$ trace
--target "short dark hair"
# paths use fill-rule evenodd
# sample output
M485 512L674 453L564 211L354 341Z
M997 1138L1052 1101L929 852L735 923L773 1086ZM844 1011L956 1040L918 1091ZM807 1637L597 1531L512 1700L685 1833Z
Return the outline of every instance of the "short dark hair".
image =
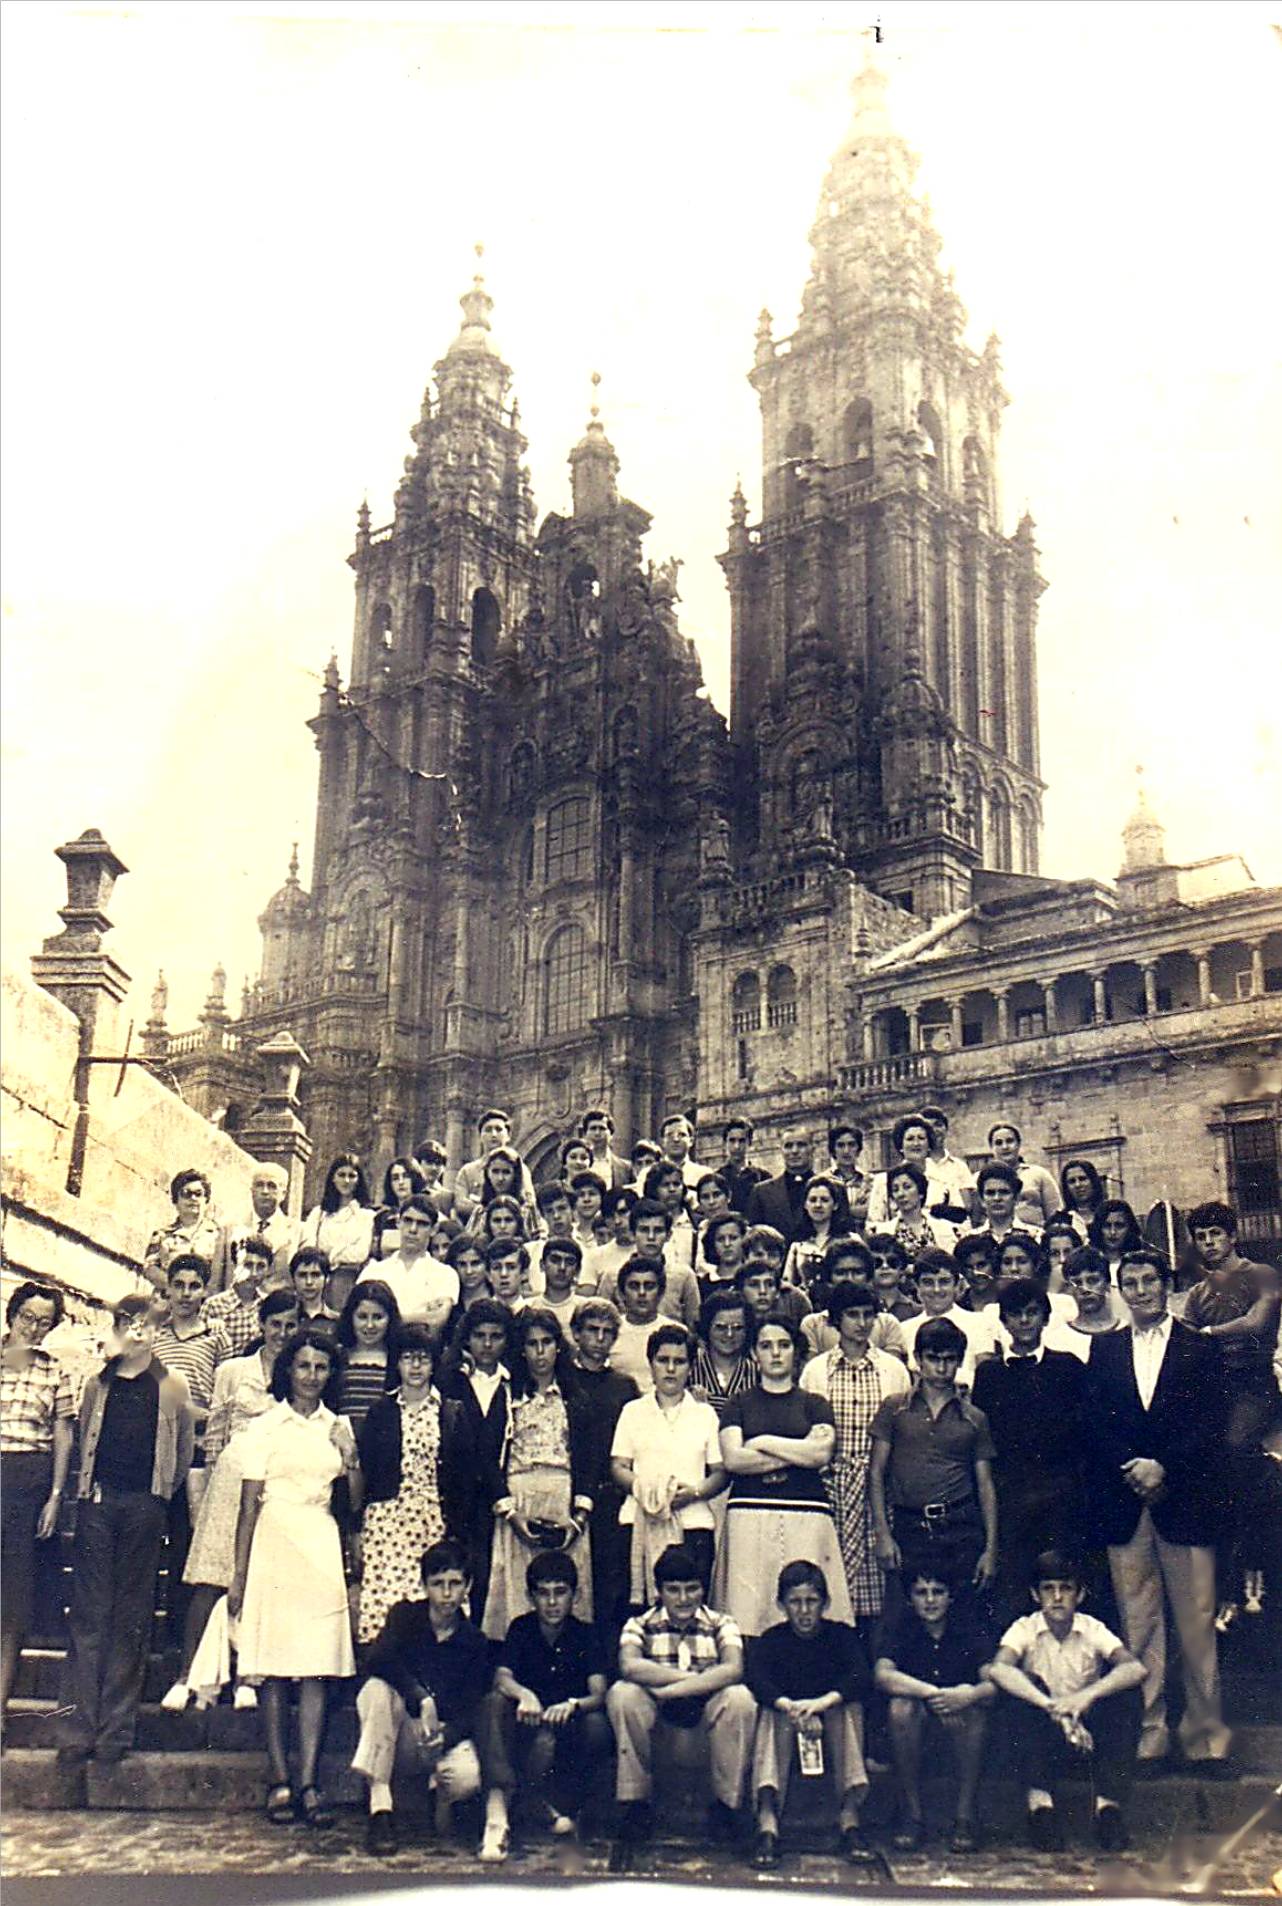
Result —
M476 1122L476 1127L478 1131L487 1123L496 1119L502 1121L510 1130L512 1125L511 1117L505 1110L491 1106L480 1113Z
M398 1216L403 1217L407 1214L413 1212L427 1219L430 1227L439 1215L429 1197L424 1192L413 1192L399 1209Z
M1001 1289L998 1298L998 1313L1003 1322L1016 1313L1034 1305L1040 1310L1044 1323L1049 1322L1052 1312L1049 1296L1041 1284L1029 1277L1019 1277L1012 1280Z
M783 1313L773 1311L758 1319L750 1325L750 1341L754 1352L762 1332L768 1328L780 1328L789 1336L794 1348L794 1376L798 1375L809 1347L799 1326Z
M862 1150L864 1141L863 1133L861 1129L855 1125L848 1123L839 1123L830 1128L827 1137L827 1144L830 1156L834 1154L837 1141L844 1136L852 1136L855 1140L857 1150Z
M660 1297L665 1293L667 1284L666 1267L659 1261L633 1255L627 1259L619 1269L616 1279L616 1290L621 1294L625 1285L637 1272L644 1272L657 1277Z
M697 1344L692 1334L685 1326L674 1321L670 1321L659 1325L651 1332L646 1345L646 1360L650 1363L662 1348L669 1345L682 1347L692 1363L697 1349Z
M1022 1186L1018 1174L1011 1166L998 1162L990 1162L981 1167L976 1180L977 1190L981 1195L986 1181L999 1181L1008 1187L1017 1196Z
M740 1227L746 1237L748 1228L746 1219L740 1212L732 1210L713 1219L705 1228L702 1235L702 1254L706 1261L713 1266L720 1266L720 1255L717 1239L724 1228L732 1224Z
M1056 1549L1049 1549L1037 1555L1029 1574L1029 1585L1036 1588L1040 1582L1050 1580L1071 1581L1081 1590L1087 1586L1086 1575L1081 1563L1065 1551Z
M527 1566L525 1576L527 1591L532 1595L537 1588L545 1584L556 1583L566 1585L573 1591L577 1591L579 1580L578 1569L572 1557L561 1551L541 1551L534 1556Z
M960 1281L961 1272L953 1256L949 1252L932 1247L921 1251L912 1267L912 1278L915 1283L923 1273L933 1273L946 1272Z
M896 1152L902 1151L903 1140L908 1131L916 1127L924 1131L929 1142L931 1135L929 1126L921 1114L915 1113L902 1116L895 1121L891 1135Z
M679 1582L702 1581L703 1577L701 1568L690 1550L680 1545L672 1545L663 1551L654 1566L654 1580L657 1587Z
M572 1202L571 1186L559 1178L549 1181L537 1187L535 1195L536 1208L541 1212L545 1212L558 1202Z
M950 1124L949 1115L940 1107L933 1104L926 1104L919 1109L919 1118L930 1123L940 1123L947 1129Z
M746 1323L749 1306L741 1290L735 1285L727 1285L712 1290L704 1299L701 1306L698 1324L698 1334L706 1344L711 1326L715 1319L725 1311L738 1310L744 1314Z
M908 1259L906 1251L896 1238L887 1234L876 1234L868 1240L868 1247L875 1266L879 1258L890 1264L902 1273L908 1267Z
M672 1228L672 1214L656 1201L647 1195L640 1198L633 1206L629 1214L629 1227L635 1236L636 1225L643 1219L658 1217L662 1218L670 1232Z
M830 1594L825 1574L818 1564L811 1560L799 1559L786 1563L779 1573L776 1591L776 1599L781 1605L787 1594L798 1588L808 1586L817 1590L826 1606L830 1600Z
M572 1257L576 1271L582 1266L583 1250L577 1239L550 1237L544 1240L540 1260L542 1266L550 1252L563 1256Z
M956 1594L959 1584L956 1572L931 1560L928 1556L923 1556L920 1560L905 1568L901 1577L903 1587L908 1590L919 1583L937 1583L944 1587L951 1596Z
M750 1141L755 1136L755 1128L751 1120L745 1117L735 1117L727 1121L723 1127L722 1132L723 1143L729 1137L732 1132L740 1130L745 1131Z
M1012 1245L1021 1250L1033 1263L1036 1275L1045 1276L1049 1268L1048 1260L1042 1244L1032 1232L1015 1227L998 1241L997 1261L999 1272L1003 1254Z
M645 1176L642 1187L645 1201L656 1202L659 1184L673 1177L681 1183L684 1197L685 1180L681 1166L672 1161L661 1159L650 1167Z
M782 1258L786 1256L787 1248L787 1241L778 1229L765 1223L750 1226L745 1241L745 1250L756 1244L766 1246Z
M975 1233L960 1238L954 1246L952 1254L955 1262L964 1272L972 1258L983 1257L988 1261L990 1269L995 1275L998 1263L998 1240L989 1233Z
M278 1401L288 1401L293 1363L304 1348L324 1353L330 1361L330 1374L321 1400L332 1409L336 1401L341 1369L341 1353L331 1331L307 1323L288 1337L278 1353L269 1384L270 1394Z
M440 1346L437 1339L428 1327L419 1323L409 1323L400 1328L395 1348L395 1358L389 1353L389 1362L393 1362L409 1351L427 1352L432 1356L434 1370L440 1353Z
M1008 1130L1013 1133L1017 1142L1022 1144L1022 1133L1017 1125L1008 1119L1003 1119L996 1122L990 1127L987 1137L987 1142L991 1145L995 1133L1001 1130Z
M629 1212L640 1202L640 1195L631 1185L607 1191L602 1207L602 1217L611 1218L622 1208Z
M871 1276L874 1262L873 1252L863 1238L853 1234L845 1234L831 1240L825 1252L819 1268L821 1277L834 1281L838 1275L838 1268L842 1261L855 1257L861 1260L862 1266L867 1275Z
M945 1353L955 1353L961 1360L965 1357L968 1347L967 1339L960 1327L946 1317L936 1317L923 1323L917 1333L915 1347L919 1361L923 1352L938 1354Z
M1091 1271L1101 1276L1107 1281L1109 1277L1109 1264L1106 1255L1094 1246L1084 1245L1079 1247L1070 1255L1063 1268L1063 1274L1066 1281L1070 1281L1079 1273Z
M50 1301L54 1307L54 1316L51 1329L61 1323L66 1313L65 1297L60 1289L34 1280L27 1280L20 1284L8 1298L5 1314L6 1323L11 1325L27 1301L34 1299Z
M510 1239L494 1239L487 1242L483 1248L486 1263L488 1267L501 1259L515 1254L519 1255L522 1272L527 1269L530 1261L528 1248L518 1236Z
M1238 1234L1238 1218L1232 1207L1221 1201L1207 1201L1195 1207L1187 1214L1186 1223L1190 1237L1197 1229L1221 1228L1233 1238Z
M827 1307L827 1315L830 1323L839 1330L842 1317L849 1311L857 1309L870 1311L875 1315L879 1313L880 1305L876 1292L868 1285L857 1284L851 1281L842 1281L832 1286Z
M184 1271L194 1271L200 1278L202 1283L207 1286L211 1275L211 1268L208 1260L196 1253L182 1253L171 1261L166 1272L166 1282L170 1282L177 1273Z
M290 1311L298 1309L299 1301L297 1294L291 1287L278 1286L262 1296L257 1304L257 1314L260 1324L265 1323L270 1317Z
M430 1545L421 1556L420 1569L424 1582L432 1575L458 1570L470 1581L472 1577L472 1571L466 1551L462 1543L453 1538L445 1537Z
M889 1192L895 1180L907 1176L914 1185L923 1199L927 1195L928 1180L926 1175L919 1166L901 1159L888 1167L886 1174L886 1187Z
M476 1233L462 1232L459 1236L452 1239L447 1249L445 1261L453 1268L457 1268L457 1260L467 1251L473 1251L485 1259L486 1255L486 1243Z
M576 1173L569 1181L569 1190L575 1194L587 1189L595 1189L603 1201L608 1187L597 1172L586 1170Z
M232 1243L231 1256L234 1263L242 1263L247 1256L254 1256L269 1264L274 1261L274 1252L272 1246L265 1237L254 1231Z
M327 1278L330 1273L331 1265L328 1253L318 1246L304 1246L294 1253L289 1262L289 1273L292 1279L299 1269L309 1264L315 1264Z
M171 1202L176 1206L183 1189L190 1183L199 1183L203 1188L207 1199L212 1197L212 1188L210 1180L203 1171L193 1168L188 1168L175 1175L170 1184L170 1192Z
M448 1155L444 1147L436 1140L426 1137L414 1147L414 1156L417 1161L427 1160L433 1163L443 1165L447 1163Z
M612 1136L616 1128L613 1119L609 1112L603 1107L595 1107L584 1112L579 1121L577 1134L581 1137L585 1135L589 1124L596 1121L603 1121Z
M511 1335L512 1313L507 1307L491 1297L482 1297L467 1306L462 1313L458 1328L458 1335L465 1347L470 1332L483 1325L501 1325L506 1337Z
M694 1189L696 1197L706 1184L711 1183L719 1187L728 1199L730 1192L730 1187L724 1177L714 1171L707 1171L695 1184Z
M113 1305L111 1314L113 1324L118 1324L124 1319L148 1315L156 1302L154 1295L145 1295L138 1293L130 1293L121 1298Z
M1174 1279L1174 1269L1166 1255L1156 1247L1146 1245L1125 1252L1118 1267L1118 1284L1120 1288L1123 1275L1128 1269L1143 1266L1148 1266L1158 1271L1164 1283L1170 1285Z

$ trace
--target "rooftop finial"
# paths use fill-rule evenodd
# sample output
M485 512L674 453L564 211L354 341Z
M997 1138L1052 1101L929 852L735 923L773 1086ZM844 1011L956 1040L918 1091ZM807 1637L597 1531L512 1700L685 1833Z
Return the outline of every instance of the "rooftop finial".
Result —
M299 867L298 841L292 843L292 850L289 863L288 873L290 884L297 884Z
M590 415L595 421L599 416L599 406L596 400L601 382L601 374L597 371L592 371L590 380L593 388L593 400L590 407Z

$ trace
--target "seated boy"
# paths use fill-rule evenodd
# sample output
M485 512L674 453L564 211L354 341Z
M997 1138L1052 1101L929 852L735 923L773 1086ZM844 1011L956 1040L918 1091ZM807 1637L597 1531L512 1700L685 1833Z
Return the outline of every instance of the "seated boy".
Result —
M381 1857L396 1853L399 1841L390 1786L398 1748L417 1755L418 1768L438 1794L438 1816L481 1789L482 1769L474 1739L479 1706L491 1682L489 1656L484 1636L461 1613L472 1583L462 1544L447 1538L428 1547L421 1559L426 1601L401 1601L391 1610L366 1662L367 1677L356 1699L361 1732L351 1766L369 1782L368 1851Z
M950 1848L955 1853L974 1853L979 1845L975 1814L988 1714L996 1693L983 1674L990 1651L989 1639L965 1609L953 1609L953 1582L927 1561L906 1573L908 1604L896 1620L887 1623L878 1639L874 1683L889 1699L889 1727L900 1798L899 1822L891 1844L899 1851L917 1851L925 1837L920 1783L923 1737L930 1722L939 1722L952 1747L958 1772L958 1795Z
M840 1806L837 1837L838 1850L852 1863L866 1863L874 1857L859 1824L862 1801L868 1785L862 1752L863 1708L872 1684L865 1652L852 1626L826 1620L830 1592L822 1569L809 1560L794 1560L780 1571L776 1599L786 1619L749 1642L745 1680L759 1707L753 1761L757 1832L754 1864L763 1871L779 1864L779 1821L785 1805L794 1758L804 1751L801 1741L820 1742L819 1755L829 1759Z
M567 1554L537 1553L525 1572L534 1611L514 1619L500 1648L493 1687L481 1708L481 1750L490 1783L480 1858L486 1862L505 1859L509 1845L509 1805L518 1791L531 1824L547 1827L558 1837L574 1833L576 1812L595 1772L604 1762L613 1743L604 1711L608 1675L605 1651L596 1628L570 1614L579 1579L575 1563Z
M655 1564L657 1604L625 1623L620 1639L619 1678L608 1691L607 1711L617 1744L617 1796L622 1808L618 1836L611 1857L611 1871L630 1870L634 1846L648 1836L652 1822L650 1804L653 1730L661 1719L674 1726L706 1729L710 1748L712 1800L708 1823L709 1838L723 1841L733 1835L752 1749L757 1704L743 1681L743 1649L740 1631L731 1617L707 1607L697 1560L685 1549L674 1545Z
M1133 1778L1141 1724L1143 1666L1105 1625L1079 1610L1084 1591L1082 1569L1052 1549L1037 1557L1030 1589L1038 1610L1020 1617L1006 1631L985 1677L1011 1699L1007 1713L1014 1730L1017 1760L1027 1784L1028 1827L1032 1846L1052 1852L1064 1844L1053 1796L1054 1776L1076 1766L1090 1766L1095 1797L1094 1830L1099 1847L1116 1853L1128 1845L1122 1808Z

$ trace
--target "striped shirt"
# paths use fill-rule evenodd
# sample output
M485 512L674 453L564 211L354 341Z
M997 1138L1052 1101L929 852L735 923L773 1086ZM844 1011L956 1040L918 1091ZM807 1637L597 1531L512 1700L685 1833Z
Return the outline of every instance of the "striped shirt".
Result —
M703 1605L699 1606L689 1624L681 1628L672 1620L660 1603L642 1614L629 1618L620 1634L620 1653L629 1648L638 1650L644 1659L694 1673L723 1663L728 1649L743 1650L741 1630L732 1617Z
M10 1452L25 1451L44 1453L52 1450L54 1422L74 1420L76 1408L70 1375L64 1366L53 1356L39 1349L32 1349L30 1365L25 1369L11 1369L7 1364L0 1367L0 1449Z
M170 1324L162 1325L156 1332L155 1355L166 1368L184 1376L198 1418L206 1413L211 1403L217 1354L218 1338L202 1315L195 1328L180 1338Z

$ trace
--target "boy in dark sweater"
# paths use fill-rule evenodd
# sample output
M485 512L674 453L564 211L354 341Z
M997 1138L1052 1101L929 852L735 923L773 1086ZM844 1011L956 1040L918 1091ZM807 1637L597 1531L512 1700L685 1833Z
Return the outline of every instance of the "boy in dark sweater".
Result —
M474 1740L478 1709L490 1683L489 1649L483 1635L460 1612L472 1587L464 1550L458 1542L448 1539L433 1544L421 1558L426 1601L400 1601L390 1612L366 1662L367 1676L356 1701L361 1733L351 1766L369 1782L368 1850L385 1857L398 1851L399 1836L393 1808L391 1781L398 1750L417 1756L417 1765L437 1792L439 1811L480 1791L483 1773Z
M860 1828L860 1810L868 1782L863 1757L863 1706L872 1685L867 1659L853 1626L825 1619L830 1594L824 1572L813 1562L795 1559L780 1572L776 1599L786 1618L749 1642L745 1679L759 1706L752 1768L758 1830L753 1864L764 1871L779 1864L779 1821L784 1808L795 1751L804 1772L821 1772L825 1756L831 1761L835 1789L840 1799L837 1848L851 1863L865 1864L875 1858Z

